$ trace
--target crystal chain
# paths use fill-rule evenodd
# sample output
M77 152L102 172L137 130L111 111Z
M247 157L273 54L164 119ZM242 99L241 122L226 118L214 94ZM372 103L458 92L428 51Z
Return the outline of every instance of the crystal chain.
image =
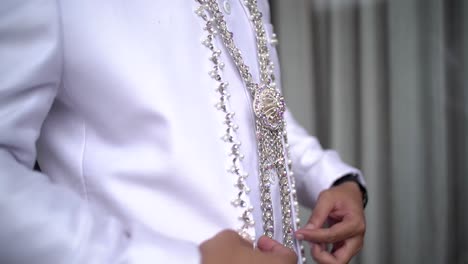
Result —
M273 121L279 118L279 122L273 126L269 122L268 116L261 118L257 115L256 122L256 132L258 144L258 148L260 179L260 191L263 227L265 235L274 237L274 224L273 209L271 197L271 185L277 177L279 181L283 232L283 243L290 248L294 248L294 241L293 234L295 226L292 220L294 212L298 213L298 204L295 189L295 184L292 174L291 163L288 157L289 153L285 124L281 109L285 106L282 98L271 96L271 91L276 89L274 72L267 44L268 40L262 19L262 14L258 9L257 0L250 0L244 1L251 16L255 32L260 72L260 84L254 83L249 67L245 64L240 51L236 46L233 39L233 33L228 30L224 16L215 0L197 0L201 5L196 13L206 21L206 29L210 35L203 44L212 50L214 49L212 42L214 35L219 34L235 64L246 86L251 92L253 97L262 99L261 103L269 102L264 99L272 100L279 105L272 109L278 112ZM247 217L241 216L244 220L244 224L240 231L242 236L242 229L247 229L253 222ZM214 70L209 74L221 83L221 78L218 72L219 67L215 66ZM245 179L239 174L239 180L243 183L237 186L245 186ZM221 103L224 99L223 95L225 88L219 90L221 94ZM251 217L251 208L247 208L246 213ZM239 172L234 164L234 172ZM239 196L246 193L241 190ZM260 94L266 98L256 97ZM299 226L299 219L297 214L297 224ZM226 138L231 138L227 133ZM209 17L205 11L211 16Z
M254 238L248 230L253 228L255 223L252 216L253 207L247 205L247 196L250 191L247 185L246 181L248 174L243 171L240 164L244 157L240 150L241 143L236 140L236 130L239 128L234 119L235 113L229 110L229 106L228 102L230 96L228 92L228 83L222 80L221 72L226 65L220 59L221 51L215 48L213 41L217 31L214 21L206 15L203 5L195 11L206 23L205 30L208 34L202 43L205 47L209 49L211 53L210 60L213 64L213 68L209 73L210 77L214 79L217 83L216 91L219 96L219 100L215 106L224 116L225 133L221 138L225 143L229 144L230 167L227 171L237 177L234 185L237 189L236 196L231 203L235 207L241 209L239 219L242 223L240 227L237 231L244 238L253 242Z

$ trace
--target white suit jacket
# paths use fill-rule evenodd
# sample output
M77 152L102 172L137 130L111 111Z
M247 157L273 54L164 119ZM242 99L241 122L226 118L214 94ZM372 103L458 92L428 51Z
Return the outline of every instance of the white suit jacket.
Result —
M37 264L74 263L98 264L109 263L143 264L148 263L200 263L198 245L221 230L239 227L238 211L230 203L235 194L234 177L225 170L228 159L226 145L220 138L223 134L223 118L214 106L217 100L216 83L208 74L212 67L209 50L200 43L205 35L202 20L193 12L199 3L192 0L144 0L122 1L100 0L60 1L56 0L3 0L0 4L0 264L33 263ZM287 118L291 152L300 202L311 207L321 191L328 188L339 177L357 170L343 163L335 152L323 150L315 138L307 135L288 113ZM229 56L218 41L226 67L223 77L230 83L231 103L239 129L238 134L245 157L243 167L250 175L248 180L252 190L249 202L254 208L256 238L261 234L256 147L251 100ZM255 38L247 11L240 0L229 0L230 8L223 9L228 24L241 51L254 76L258 80ZM268 35L272 34L267 0L259 0ZM36 158L42 169L42 173L32 171ZM278 65L275 48L270 46L273 60ZM277 194L274 199L276 212L280 212Z

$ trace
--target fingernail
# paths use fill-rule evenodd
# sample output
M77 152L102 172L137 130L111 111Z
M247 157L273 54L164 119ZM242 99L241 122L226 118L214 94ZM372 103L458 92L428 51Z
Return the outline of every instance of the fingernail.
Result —
M315 225L311 223L308 224L304 227L307 229L315 229Z

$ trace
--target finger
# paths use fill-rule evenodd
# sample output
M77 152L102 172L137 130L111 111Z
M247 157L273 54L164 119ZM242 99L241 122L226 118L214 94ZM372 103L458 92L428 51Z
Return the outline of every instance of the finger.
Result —
M359 225L358 221L354 221L344 218L343 221L336 224L329 228L309 229L304 229L298 230L296 236L308 241L313 242L329 243L333 243L345 240L351 237L356 235L359 231L358 226Z
M310 251L312 251L314 246L318 245L319 247L320 245L321 250L326 250L326 251L328 250L327 245L328 244L322 243L310 243Z
M344 246L345 244L345 242L344 241L340 241L340 242L333 243L333 246L331 252L333 254L338 250Z
M346 241L343 246L337 249L333 254L340 263L348 263L354 255L356 255L362 247L363 245L363 237L355 237Z
M312 214L309 220L308 225L304 228L310 229L319 228L323 226L334 207L334 202L331 196L326 192L322 192L320 195L316 205L312 212Z
M315 261L321 264L335 264L337 261L335 257L327 251L323 244L313 244L311 252L311 254Z
M324 251L328 251L328 247L326 243L321 243L319 244L323 252Z

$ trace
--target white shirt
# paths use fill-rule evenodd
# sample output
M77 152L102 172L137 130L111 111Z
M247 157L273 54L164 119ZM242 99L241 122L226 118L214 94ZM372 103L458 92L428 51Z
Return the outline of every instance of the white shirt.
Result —
M230 204L237 190L233 185L236 178L226 170L229 163L227 145L220 139L223 134L223 118L213 105L217 102L216 83L208 74L212 66L208 58L211 53L200 43L205 35L203 21L193 12L199 3L189 0L155 0L115 1L107 0L55 1L51 0L33 1L2 0L0 9L0 263L16 264L21 263L51 264L60 263L128 263L133 264L156 263L199 263L198 245L224 229L239 228L239 211ZM287 114L291 153L300 201L311 208L319 194L341 176L359 171L341 162L336 152L323 150L316 139L310 136ZM248 182L252 191L248 202L253 206L256 223L254 234L257 238L262 234L259 199L256 147L251 100L233 63L220 42L216 40L226 66L222 75L229 83L230 101L239 128L238 135L244 156L243 169L249 173ZM254 77L258 81L258 73L254 33L242 0L230 0L230 9L225 15L228 25ZM272 33L267 1L259 0L269 37ZM277 229L281 229L278 194L273 197ZM42 169L42 173L32 171L36 157ZM274 63L278 64L275 48L270 46ZM279 230L275 239L281 240ZM279 78L279 66L275 72Z

